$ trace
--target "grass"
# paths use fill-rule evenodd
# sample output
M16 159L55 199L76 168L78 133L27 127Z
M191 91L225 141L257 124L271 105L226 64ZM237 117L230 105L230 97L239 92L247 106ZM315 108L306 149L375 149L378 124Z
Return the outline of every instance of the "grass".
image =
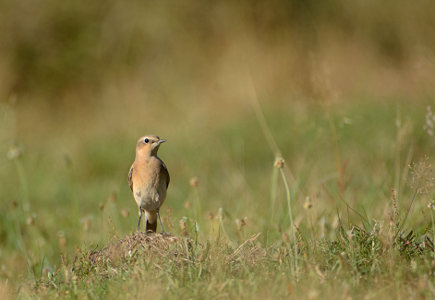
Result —
M137 216L136 207L126 181L126 175L134 154L134 143L144 129L140 126L124 128L122 124L107 124L104 131L95 118L86 124L86 116L68 119L56 128L47 123L42 129L12 131L2 144L5 154L12 139L18 142L0 162L0 243L0 298L103 298L107 299L151 297L164 298L289 298L390 299L431 298L435 293L434 273L435 269L433 209L432 168L435 141L424 129L426 104L401 101L354 101L327 107L314 103L264 104L264 120L259 122L257 110L238 110L229 118L221 115L211 122L198 115L196 121L181 123L176 119L152 129L169 140L159 152L172 174L167 201L162 208L163 221L170 236L146 236L134 232ZM16 122L25 128L28 123L20 123L19 115L26 116L24 109L7 105L8 110L18 110ZM276 168L274 163L277 152L285 159L285 168ZM69 126L79 120L87 131Z
M24 5L19 1L0 4L0 41L4 41L0 50L0 299L91 298L291 298L394 299L433 298L435 293L434 198L432 167L435 158L433 84L435 78L433 1L398 1L275 1L265 4L261 2L133 2L128 5L99 0L87 3L46 0ZM136 234L137 208L126 181L137 138L147 133L160 135L169 141L158 152L172 174L167 201L160 211L170 236ZM276 158L282 158L285 164L276 166Z

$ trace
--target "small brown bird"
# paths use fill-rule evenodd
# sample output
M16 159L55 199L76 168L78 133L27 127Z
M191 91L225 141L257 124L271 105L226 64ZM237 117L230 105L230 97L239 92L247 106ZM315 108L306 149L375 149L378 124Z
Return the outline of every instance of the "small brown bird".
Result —
M136 156L128 174L128 182L139 209L139 218L137 228L139 231L142 213L145 212L146 223L145 232L156 232L158 217L161 228L161 232L164 233L164 231L159 212L159 210L166 198L166 194L170 179L168 171L163 161L157 155L158 150L161 143L166 141L154 135L147 135L137 140L136 151Z

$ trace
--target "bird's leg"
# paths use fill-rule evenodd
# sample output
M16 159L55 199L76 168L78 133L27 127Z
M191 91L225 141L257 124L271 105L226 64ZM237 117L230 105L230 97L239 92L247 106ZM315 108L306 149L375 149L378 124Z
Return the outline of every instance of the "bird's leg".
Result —
M140 226L142 214L142 209L139 209L139 217L137 227L137 231L141 230L140 229Z
M157 214L161 228L161 234L164 234L165 233L162 222L160 217L159 210L157 210Z

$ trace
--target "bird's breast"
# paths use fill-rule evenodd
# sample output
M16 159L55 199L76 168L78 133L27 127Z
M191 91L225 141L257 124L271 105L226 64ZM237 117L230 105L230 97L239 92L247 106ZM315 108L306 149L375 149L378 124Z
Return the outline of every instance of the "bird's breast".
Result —
M133 191L134 197L139 207L149 211L155 211L165 202L167 185L166 178L161 176L160 172L161 168L161 162L157 159L153 159L142 163L138 163L135 168L135 172L133 174Z
M162 205L165 200L166 196L166 186L163 182L159 182L156 184L148 184L141 186L137 187L133 189L134 197L138 206L139 207L144 209L148 211L156 211Z

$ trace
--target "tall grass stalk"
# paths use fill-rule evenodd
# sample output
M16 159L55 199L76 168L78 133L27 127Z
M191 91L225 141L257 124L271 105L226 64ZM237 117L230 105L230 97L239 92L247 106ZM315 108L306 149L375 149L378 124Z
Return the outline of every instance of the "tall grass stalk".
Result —
M396 197L396 201L399 203L401 199L402 191L408 177L409 166L414 153L413 149L413 145L410 145L404 163L403 163L401 158L402 146L405 146L404 141L406 141L408 137L409 126L403 125L399 108L397 105L396 114L396 118L395 122L396 128L396 135L394 147L394 157L395 167L394 176L394 187L397 192ZM402 165L404 165L403 170Z
M435 228L433 212L434 210L434 203L432 202L431 201L429 207L431 211L431 215L432 231L432 240L435 244ZM435 260L435 251L432 251L433 260Z
M272 132L267 123L266 118L259 102L256 89L252 77L252 72L250 72L246 78L249 78L248 91L250 96L251 104L254 110L257 120L271 150L276 157L283 157L283 156L277 143L273 136ZM292 172L288 166L284 165L285 170L290 177L290 180L292 181L296 180Z
M279 170L285 188L287 201L289 218L290 222L290 226L292 238L294 244L292 248L293 250L293 270L292 270L294 277L297 277L297 252L298 252L297 248L297 244L296 235L293 219L292 213L291 196L290 189L288 185L287 179L282 167L283 167L284 162L283 160L278 158L275 164Z
M219 223L219 231L218 236L220 236L220 234L221 230L224 234L227 240L227 241L231 241L231 240L228 234L225 229L225 227L223 223L224 215L225 213L223 208L221 206L218 211L218 216L217 216Z
M275 213L275 208L277 191L278 181L278 177L279 173L278 169L274 167L272 171L270 197L271 201L270 212L270 227L273 228ZM266 235L267 242L268 244L269 234Z
M29 197L27 180L25 174L24 168L19 158L15 158L14 161L15 167L17 171L18 177L20 183L20 187L22 196L22 207L23 211L29 211L30 207L29 206Z
M73 164L72 158L67 154L65 154L64 157L64 161L66 169L66 173L68 182L69 193L70 193L74 211L75 214L79 216L80 212L79 198L77 194L79 189L75 181L74 173Z
M345 181L344 168L341 157L339 142L337 132L337 130L333 119L329 112L328 111L327 116L327 117L332 135L332 137L334 144L334 148L336 163L337 171L339 175L338 182L340 192L341 196L344 196Z
M201 214L202 214L202 210L198 188L194 188L194 207L195 221L198 225L199 227L199 222Z
M277 143L274 138L270 129L268 125L263 111L261 107L258 99L256 90L252 78L252 73L249 73L249 90L251 102L252 105L261 129L265 137L272 152L274 153L275 157L283 157ZM290 190L288 186L287 179L285 175L284 168L292 181L295 181L293 174L286 164L284 164L284 160L280 159L282 160L282 165L277 166L280 171L282 177L286 187L290 218L292 234L296 246L296 242L294 229L291 211L291 200ZM273 224L275 202L277 186L277 182L278 172L274 170L272 174L271 195L271 224ZM265 241L268 242L268 233ZM279 158L275 161L278 162ZM296 255L295 257L295 263L296 261ZM295 270L296 268L296 262L295 264Z
M404 218L402 222L399 226L397 231L394 237L395 238L399 235L405 224L407 220L410 213L411 209L413 206L415 200L418 194L418 189L416 189L413 194L412 199L405 213L405 214Z
M401 137L401 126L400 111L398 105L396 108L396 129L395 152L395 165L394 186L395 190L400 192L400 180L401 156L400 158L402 140ZM399 195L400 194L396 195L396 200Z
M21 222L24 222L26 213L30 210L29 196L28 190L27 177L26 179L24 168L17 153L17 156L12 157L17 172L20 185L21 193L21 214L18 210L15 214L15 222L14 227L15 227L17 247L21 250L25 259L29 262L31 260L27 252L22 233L20 226Z

